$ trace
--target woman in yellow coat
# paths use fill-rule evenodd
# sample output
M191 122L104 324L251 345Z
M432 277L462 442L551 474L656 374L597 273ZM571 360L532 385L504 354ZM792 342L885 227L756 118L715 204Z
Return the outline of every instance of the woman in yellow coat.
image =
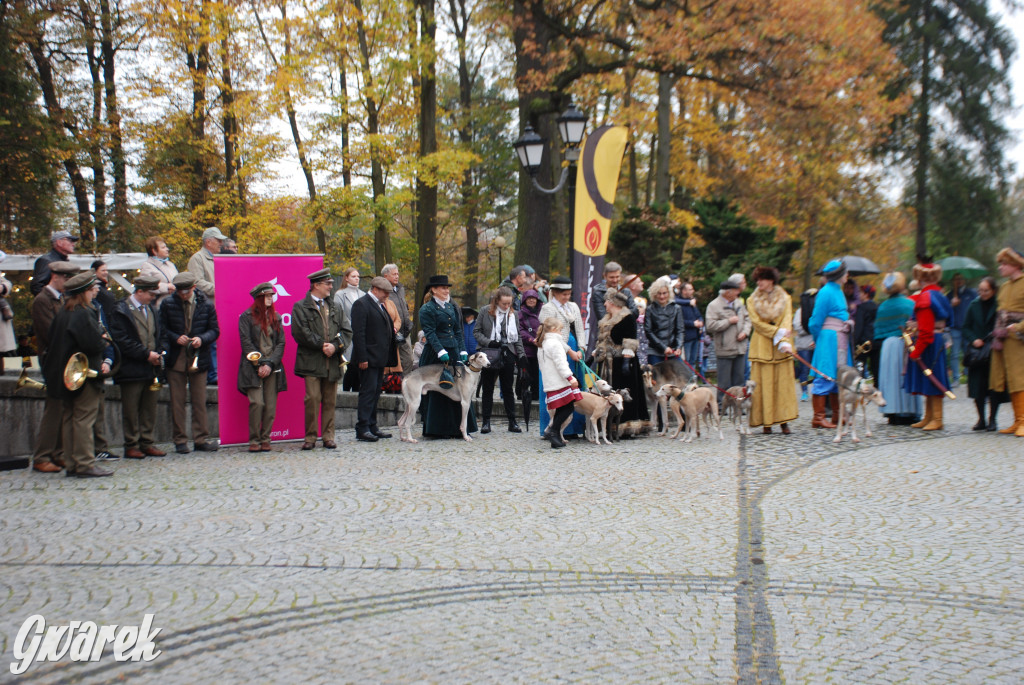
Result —
M999 274L1007 279L999 288L997 299L997 310L991 356L989 387L991 391L1004 391L1010 393L1015 419L1013 424L998 432L1024 438L1024 255L1010 246L998 252L997 259Z
M749 423L750 427L763 426L763 433L771 433L774 425L781 424L781 433L790 434L788 423L798 417L798 405L792 356L792 303L789 294L779 285L779 271L770 267L758 267L752 275L757 287L747 300L746 305L753 328L750 340L749 355L751 366L751 378L755 383Z

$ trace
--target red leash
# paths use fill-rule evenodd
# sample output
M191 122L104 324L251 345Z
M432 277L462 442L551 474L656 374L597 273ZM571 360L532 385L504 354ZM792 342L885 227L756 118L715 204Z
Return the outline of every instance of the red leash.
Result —
M726 395L735 399L740 400L746 399L748 397L746 389L744 386L744 393L743 397L737 397L726 390L712 383L683 357L679 357L682 362L696 375L700 378L707 384L715 388Z

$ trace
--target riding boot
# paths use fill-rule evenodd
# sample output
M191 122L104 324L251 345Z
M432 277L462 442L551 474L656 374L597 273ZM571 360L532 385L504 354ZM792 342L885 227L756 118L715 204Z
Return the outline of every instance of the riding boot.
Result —
M997 423L996 419L999 407L999 404L994 397L989 397L989 402L990 406L989 411L989 419L987 427L987 432L995 432L997 429Z
M839 398L838 392L829 394L828 398L832 413L831 422L834 425L838 425L840 417ZM849 417L846 418L848 424L850 421Z
M982 431L987 429L987 425L985 419L985 395L980 396L975 398L976 411L977 411L979 417L977 423L972 427L972 431Z
M1011 393L1011 399L1014 416L1014 423L1010 426L997 432L1003 434L1016 434L1019 428L1024 427L1024 391Z
M941 430L943 427L943 396L929 396L928 398L931 403L932 407L931 411L932 415L932 420L921 429L926 431Z
M930 423L932 419L932 404L930 400L930 396L925 396L925 410L923 418L918 422L911 424L911 428L922 428Z
M822 428L831 429L837 426L824 418L826 400L826 396L822 395L812 395L813 409L814 413L812 423L812 428Z

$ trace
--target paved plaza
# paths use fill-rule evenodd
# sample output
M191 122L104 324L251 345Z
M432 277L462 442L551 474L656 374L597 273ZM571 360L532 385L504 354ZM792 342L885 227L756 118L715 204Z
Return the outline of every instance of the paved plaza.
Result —
M0 643L3 653L0 682L10 682L15 638L28 616L41 614L49 626L78 621L137 626L151 613L161 654L149 663L118 662L108 653L94 663L36 663L19 679L36 683L337 683L341 682L1014 683L1024 682L1024 439L971 431L973 404L947 401L947 428L936 434L886 425L872 412L875 435L859 445L831 442L835 432L810 430L808 403L792 436L739 435L726 425L724 441L703 438L690 445L649 436L602 447L576 442L557 452L533 435L516 436L499 429L470 443L447 441L357 443L350 431L338 434L339 450L300 452L297 443L255 456L239 449L118 463L111 479L82 480L25 471L0 473Z

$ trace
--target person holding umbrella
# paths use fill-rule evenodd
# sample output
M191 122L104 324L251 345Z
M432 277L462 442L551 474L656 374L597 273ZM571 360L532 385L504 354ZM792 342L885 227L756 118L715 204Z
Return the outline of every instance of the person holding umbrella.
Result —
M965 276L961 273L953 273L952 278L952 284L947 296L952 307L953 317L948 323L952 344L950 358L951 379L954 386L958 385L961 373L960 363L964 350L964 341L963 330L968 307L979 296L977 291L967 287Z

